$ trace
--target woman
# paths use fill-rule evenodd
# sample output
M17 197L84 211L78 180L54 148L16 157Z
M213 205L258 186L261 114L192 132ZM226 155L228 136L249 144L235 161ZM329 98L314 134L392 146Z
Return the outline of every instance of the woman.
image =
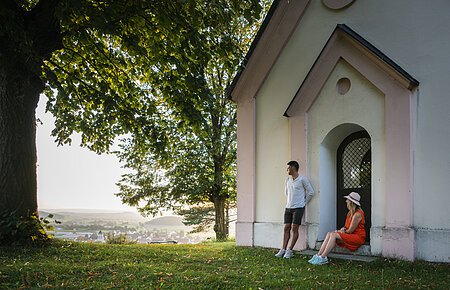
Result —
M355 192L351 192L349 195L345 196L346 200L346 204L349 211L346 218L345 226L338 231L331 232L327 233L326 237L318 253L311 258L308 262L314 265L322 265L328 263L328 259L327 256L336 245L349 249L351 251L356 251L359 247L365 243L366 235L364 224L365 223L364 214L360 207L360 195Z

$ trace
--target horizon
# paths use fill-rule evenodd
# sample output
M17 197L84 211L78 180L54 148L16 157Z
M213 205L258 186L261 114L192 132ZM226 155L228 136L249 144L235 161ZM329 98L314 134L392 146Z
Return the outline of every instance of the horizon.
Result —
M124 210L118 209L112 209L90 208L38 208L38 211L43 211L47 212L51 211L58 212L84 213L129 213L133 214L138 215L144 218L150 218L165 217L170 216L183 217L180 215L178 215L170 211L163 211L162 214L154 215L155 216L148 215L150 216L144 216L137 211Z
M61 211L68 212L75 212L79 213L83 212L102 213L131 213L142 216L139 212L129 211L131 210L111 209L91 208L38 208L39 211L44 211L49 212L47 211L63 212Z

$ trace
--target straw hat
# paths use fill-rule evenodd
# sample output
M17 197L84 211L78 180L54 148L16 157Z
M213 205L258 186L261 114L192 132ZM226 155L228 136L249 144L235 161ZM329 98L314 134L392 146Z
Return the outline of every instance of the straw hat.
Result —
M348 195L343 197L351 201L356 204L356 205L361 206L360 203L360 196L359 194L355 192L352 192Z

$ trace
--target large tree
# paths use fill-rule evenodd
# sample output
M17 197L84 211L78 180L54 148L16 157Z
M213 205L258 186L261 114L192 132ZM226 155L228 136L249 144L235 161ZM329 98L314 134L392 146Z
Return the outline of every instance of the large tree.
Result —
M216 101L210 101L216 94L208 79L216 67L237 65L236 55L242 52L232 45L237 35L226 29L226 21L240 21L243 26L251 26L260 15L260 6L258 0L173 0L118 0L114 1L80 0L1 0L0 5L0 212L13 212L24 217L37 210L36 185L35 110L41 93L45 92L49 99L47 109L56 116L56 124L52 134L60 144L70 143L73 132L82 133L82 144L97 152L108 152L116 137L125 135L136 154L149 154L160 157L175 152L167 149L172 136L172 129L167 133L164 127L175 120L180 128L192 127L195 138L201 138L205 114L209 114L212 122L225 122L233 127L233 115L221 121L212 111L203 111ZM167 113L178 117L165 123L160 121L162 108L168 109ZM224 135L212 129L203 134L219 134L218 140L223 140ZM217 58L230 58L229 62L213 65ZM226 164L213 164L218 167Z

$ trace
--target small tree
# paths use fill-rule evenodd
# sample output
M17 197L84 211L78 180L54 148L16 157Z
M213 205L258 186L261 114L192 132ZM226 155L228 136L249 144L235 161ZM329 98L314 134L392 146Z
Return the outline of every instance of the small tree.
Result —
M262 18L262 5L257 1L224 1L197 2L192 8L193 12L187 16L186 29L191 29L194 34L199 35L202 56L192 55L194 62L182 58L183 50L167 51L168 63L156 65L155 73L158 77L158 85L153 82L149 94L154 103L158 103L156 124L165 130L158 136L146 135L136 138L129 138L123 145L119 154L127 169L131 169L133 173L126 174L119 183L120 191L117 195L127 204L139 207L143 214L155 214L160 208L175 209L181 205L196 206L189 214L198 209L207 219L205 204L212 204L214 211L214 228L217 240L225 240L228 235L228 222L226 211L228 205L236 202L236 110L234 104L228 100L226 90L229 86L257 29L257 20ZM205 227L208 222L197 220L199 227ZM158 139L158 144L151 143L148 139ZM197 219L201 213L197 210Z
M105 237L106 243L109 244L135 244L138 242L134 240L133 240L129 238L128 237L126 233L120 233L116 234L112 232L108 232Z

